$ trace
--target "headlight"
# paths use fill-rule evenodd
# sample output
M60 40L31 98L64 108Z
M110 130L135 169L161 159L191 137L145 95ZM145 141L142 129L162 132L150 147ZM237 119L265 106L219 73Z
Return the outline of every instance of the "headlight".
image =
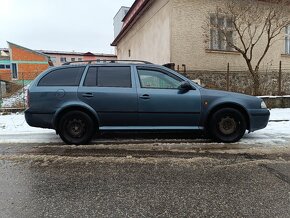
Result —
M263 109L267 109L267 106L263 100L261 103L261 108Z

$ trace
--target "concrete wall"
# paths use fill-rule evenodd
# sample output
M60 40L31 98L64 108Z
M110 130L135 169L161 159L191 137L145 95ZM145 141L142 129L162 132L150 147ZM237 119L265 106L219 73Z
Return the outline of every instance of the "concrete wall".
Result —
M261 97L265 102L268 108L272 109L273 108L290 108L290 96L279 96L269 97L265 96L267 97Z
M149 61L159 64L164 64L170 62L170 15L171 11L170 0L155 0L150 7L144 14L135 24L130 30L122 39L118 44L117 53L118 59L137 59ZM130 50L131 55L129 58L129 51Z
M223 0L172 0L172 18L171 55L171 61L179 65L186 64L189 70L225 70L228 62L233 66L239 69L246 68L246 64L240 53L232 52L212 51L208 50L209 44L207 41L206 33L207 27L206 22L209 18L209 14L214 12L216 10L216 6L221 6L227 1ZM261 66L262 69L267 69L278 66L280 59L284 62L290 61L290 55L283 55L284 51L284 31L278 38L279 40L273 45ZM254 57L260 57L263 49L265 41L262 41L257 47Z

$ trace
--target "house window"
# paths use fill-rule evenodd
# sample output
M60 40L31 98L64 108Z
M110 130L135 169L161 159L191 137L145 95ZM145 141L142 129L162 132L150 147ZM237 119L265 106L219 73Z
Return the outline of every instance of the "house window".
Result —
M18 68L16 63L12 63L11 66L12 64L12 78L14 79L18 79Z
M82 58L78 58L78 61L82 61Z
M217 16L213 14L213 15L210 16L210 49L214 50L218 50L229 51L234 50L229 46L229 42L232 43L233 41L232 19L226 16Z
M0 64L0 69L10 69L10 65L4 64Z
M128 52L128 56L131 57L131 50L129 48Z
M67 62L66 57L61 57L60 60L62 63L66 62L66 60Z
M54 63L56 63L56 57L50 57L51 61Z
M75 58L71 58L72 63L74 60L75 62Z
M290 26L287 26L285 29L285 54L290 54Z

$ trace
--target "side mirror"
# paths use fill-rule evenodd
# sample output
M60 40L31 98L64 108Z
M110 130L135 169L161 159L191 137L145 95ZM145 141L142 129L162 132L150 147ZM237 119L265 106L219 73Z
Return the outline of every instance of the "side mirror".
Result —
M183 81L178 88L178 89L182 91L186 91L193 90L194 89L191 84L187 81Z

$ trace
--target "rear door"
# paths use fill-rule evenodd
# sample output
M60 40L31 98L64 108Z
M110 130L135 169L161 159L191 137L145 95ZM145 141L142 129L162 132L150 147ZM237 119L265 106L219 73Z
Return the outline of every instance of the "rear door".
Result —
M100 119L100 129L114 129L114 127L118 129L128 126L133 126L137 125L137 94L134 76L131 72L131 66L108 66L104 65L102 66L90 66L87 70L85 78L78 91L78 97L84 102L92 107L97 113Z
M154 126L160 129L194 129L198 128L200 119L201 105L201 99L199 89L190 90L185 92L179 90L178 88L183 79L165 70L153 67L137 67L137 87L138 99L139 125L146 127L147 126Z

